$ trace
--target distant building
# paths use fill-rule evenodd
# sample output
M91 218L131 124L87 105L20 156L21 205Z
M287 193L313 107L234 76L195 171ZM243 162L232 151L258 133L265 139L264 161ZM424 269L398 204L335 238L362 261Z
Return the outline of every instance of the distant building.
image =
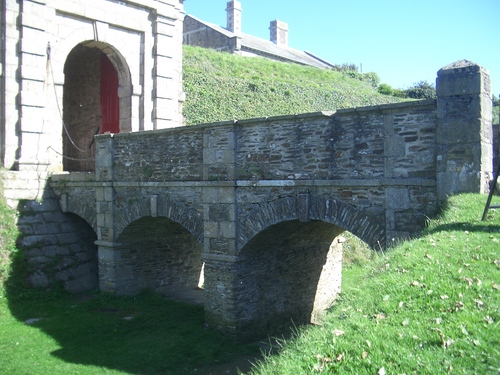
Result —
M184 21L183 44L188 45L214 49L244 56L259 56L274 60L294 63L321 68L331 68L335 66L309 52L293 49L288 46L288 24L278 20L271 21L270 26L270 40L262 39L242 32L242 11L241 2L236 0L232 0L227 3L227 24L226 28L203 21L191 15L186 15Z

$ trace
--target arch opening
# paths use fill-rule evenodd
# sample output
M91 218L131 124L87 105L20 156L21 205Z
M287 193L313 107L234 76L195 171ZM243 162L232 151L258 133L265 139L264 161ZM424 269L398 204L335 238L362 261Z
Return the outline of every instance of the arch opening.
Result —
M339 239L343 229L332 224L321 221L301 222L296 220L279 223L266 228L251 239L242 249L240 253L241 260L238 267L238 283L240 290L237 290L242 327L241 331L243 336L248 339L286 332L290 326L319 321L324 312L332 303L340 291L342 264L342 243Z
M165 296L190 302L201 303L203 296L202 290L199 285L203 275L203 262L202 258L203 248L195 237L179 223L164 217L143 217L129 224L120 235L118 240L122 245L121 257L122 261L122 267L127 270L128 277L123 286L123 294L135 294L145 290L150 290Z
M75 293L79 293L97 289L99 285L98 258L98 250L96 245L97 235L89 224L82 218L75 214L67 213L65 216L66 220L63 225L65 236L60 241L65 244L65 250L59 256L60 260L55 267L56 271L54 275L55 279L62 282L66 291Z
M64 66L63 121L62 137L63 143L63 168L67 171L95 171L95 149L94 138L95 134L112 133L118 133L122 131L128 131L130 119L125 119L123 115L130 112L130 95L123 96L123 93L131 93L130 73L127 66L121 55L110 46L104 43L91 41L79 44L69 53Z

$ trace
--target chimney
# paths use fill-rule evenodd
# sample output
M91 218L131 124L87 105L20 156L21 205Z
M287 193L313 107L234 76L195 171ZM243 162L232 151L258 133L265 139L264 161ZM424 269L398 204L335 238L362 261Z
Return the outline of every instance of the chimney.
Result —
M275 20L270 22L270 41L281 47L288 47L288 24L279 20Z
M227 29L237 35L241 35L242 27L241 28L242 23L241 16L242 11L241 2L236 0L233 0L229 2L228 1L226 10L227 14Z

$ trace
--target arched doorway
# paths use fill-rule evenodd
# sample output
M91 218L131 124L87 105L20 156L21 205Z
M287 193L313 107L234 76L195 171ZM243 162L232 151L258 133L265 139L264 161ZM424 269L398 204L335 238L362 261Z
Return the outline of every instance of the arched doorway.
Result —
M113 50L108 44L96 42L78 44L69 54L65 62L64 71L65 77L63 103L63 168L67 171L95 171L95 149L94 138L95 134L112 133L117 133L121 132L120 119L120 114L129 101L119 97L119 87L130 85L130 74L124 61L117 52L107 53ZM119 65L120 72L114 65ZM122 90L127 93L131 90Z

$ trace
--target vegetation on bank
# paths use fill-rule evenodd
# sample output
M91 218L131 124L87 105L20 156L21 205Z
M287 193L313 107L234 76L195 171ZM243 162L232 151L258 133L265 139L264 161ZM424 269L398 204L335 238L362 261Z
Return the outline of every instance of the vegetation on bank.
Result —
M20 255L16 245L17 237L18 239L19 232L15 224L15 220L16 212L8 207L3 200L3 190L1 185L0 188L0 299L4 290L3 286L7 281L12 269L13 261L15 257ZM2 177L0 174L0 186L2 183Z
M183 82L186 95L183 112L188 125L251 118L264 117L322 111L331 111L344 108L399 102L404 99L378 93L379 79L376 73L363 74L349 69L342 71L327 70L273 61L262 58L251 58L232 55L198 47L184 46L183 65Z
M343 291L321 326L299 328L292 340L282 340L279 354L270 356L253 371L253 375L284 374L439 374L457 373L476 374L500 374L500 211L489 210L487 222L480 221L486 199L486 195L462 195L451 198L441 217L433 220L420 238L402 243L365 266L350 267L343 273Z

